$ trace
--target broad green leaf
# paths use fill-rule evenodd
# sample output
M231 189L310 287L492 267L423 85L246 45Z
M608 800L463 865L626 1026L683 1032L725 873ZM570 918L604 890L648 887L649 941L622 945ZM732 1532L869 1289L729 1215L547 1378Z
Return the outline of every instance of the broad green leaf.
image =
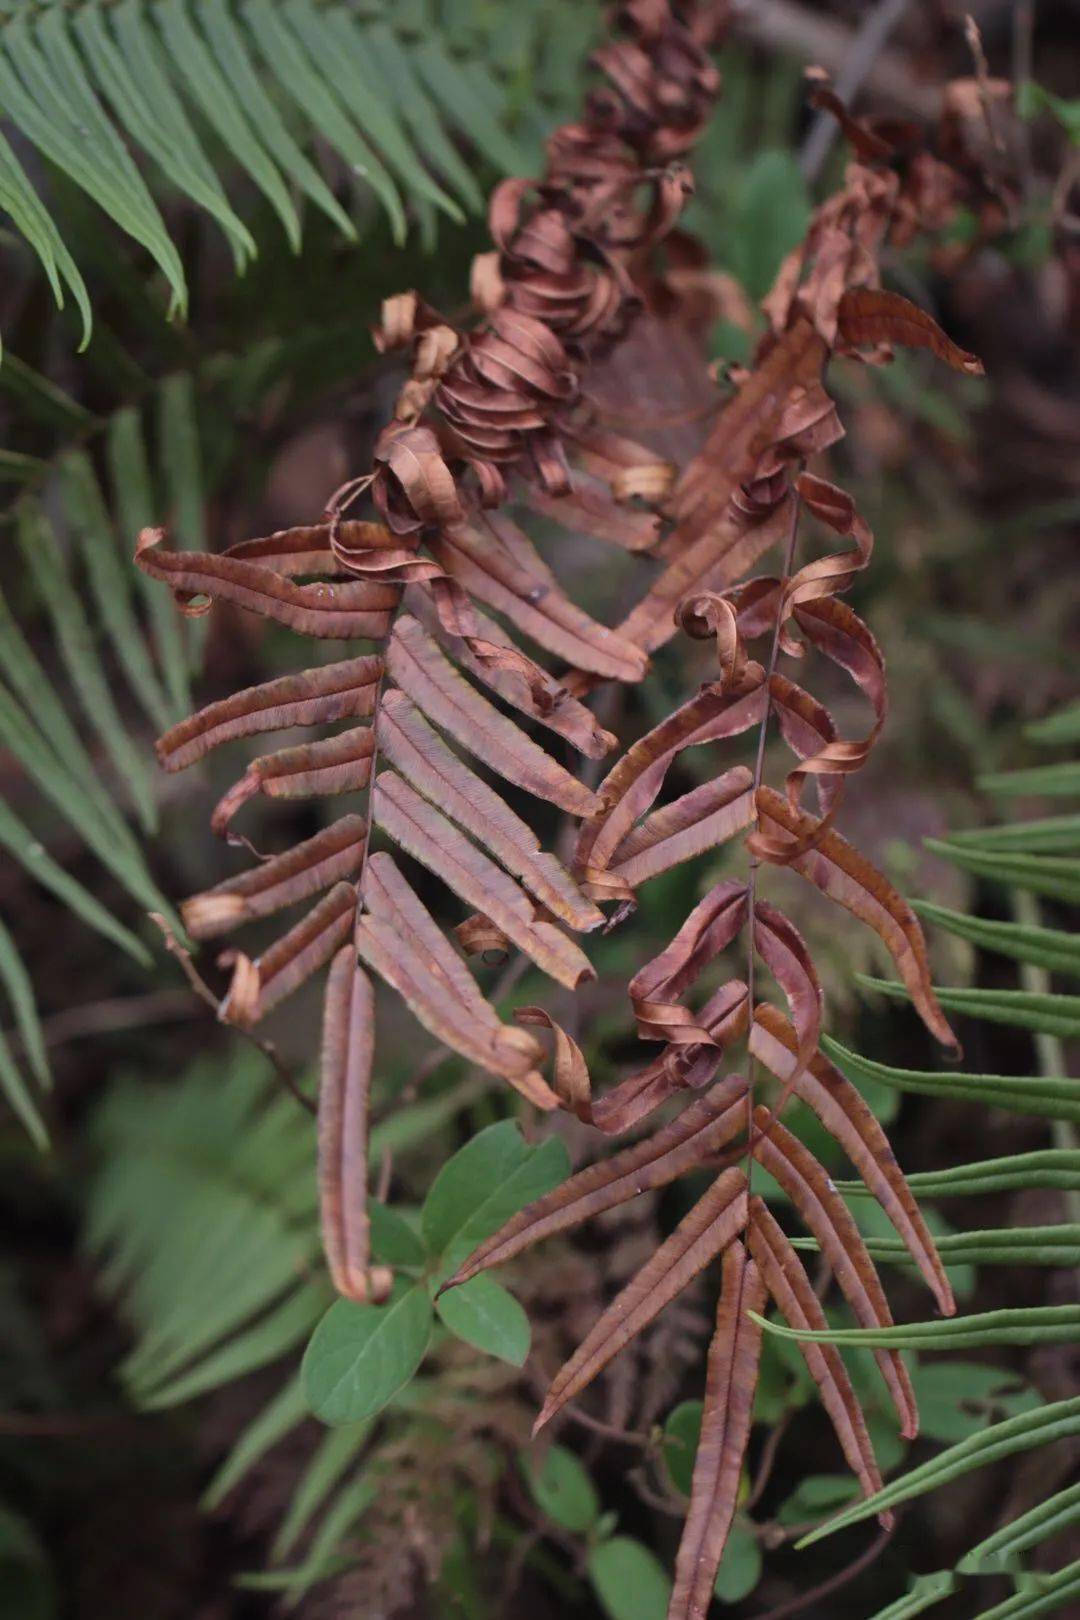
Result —
M671 1579L654 1554L640 1542L625 1536L617 1536L598 1544L589 1554L587 1565L589 1575L605 1614L612 1620L665 1620L671 1593Z
M790 1526L797 1525L809 1519L820 1518L849 1502L858 1494L858 1485L850 1475L820 1474L805 1477L779 1507L776 1517L779 1523Z
M940 1571L915 1577L911 1582L908 1592L898 1600L875 1612L869 1620L911 1620L957 1590L959 1584L953 1571Z
M292 250L299 250L301 235L299 218L281 174L258 139L226 77L220 71L202 36L192 25L187 9L187 0L159 0L153 11L172 67L229 152L271 202L283 225Z
M420 1238L410 1225L392 1208L373 1199L368 1202L371 1251L374 1259L395 1267L422 1267L426 1260L426 1251Z
M914 1349L955 1349L997 1344L1067 1343L1080 1336L1080 1305L1009 1308L972 1315L878 1328L829 1330L820 1332L797 1330L757 1317L769 1332L793 1340L879 1348Z
M1013 1567L1021 1554L1064 1529L1080 1522L1080 1482L1054 1493L1025 1513L997 1530L981 1541L967 1553L957 1566L961 1573L988 1573Z
M961 1476L1006 1457L1080 1433L1080 1397L1045 1405L1038 1412L1021 1414L965 1439L840 1513L826 1525L814 1530L797 1545L802 1547L898 1504L925 1494Z
M1067 761L1061 763L1005 772L985 774L976 778L976 787L996 797L1023 796L1080 796L1080 761Z
M291 1377L242 1432L226 1459L215 1474L201 1500L204 1511L213 1512L255 1464L282 1439L306 1419L308 1412L299 1373Z
M723 1554L714 1586L715 1595L724 1603L737 1604L756 1587L761 1578L763 1563L760 1545L752 1530L737 1519L732 1526Z
M539 1456L524 1450L519 1459L524 1478L537 1505L551 1520L574 1533L583 1534L595 1523L600 1510L599 1497L590 1475L574 1453L564 1446L552 1444Z
M664 1426L664 1458L671 1481L682 1494L690 1496L693 1471L702 1423L703 1404L701 1400L688 1400L677 1405L668 1416Z
M1017 1375L1002 1369L965 1361L921 1362L913 1369L913 1378L920 1414L920 1432L932 1439L948 1442L959 1440L986 1428L994 1421L1038 1408L1041 1403L1038 1394Z
M1039 926L988 920L924 902L914 902L913 907L921 918L983 948L1060 973L1080 977L1080 935Z
M761 152L737 176L731 201L727 238L727 257L731 268L753 300L761 299L769 289L786 253L801 241L810 216L811 206L805 179L794 156L783 150Z
M436 1311L445 1326L460 1339L489 1354L518 1366L523 1365L529 1353L531 1333L528 1317L518 1301L503 1286L487 1275L480 1275L436 1300Z
M423 1234L429 1251L442 1257L444 1273L449 1271L520 1209L557 1186L570 1171L565 1146L555 1137L534 1148L527 1145L514 1122L504 1121L482 1130L444 1165L425 1199L421 1220Z
M928 838L924 840L925 848L941 855L970 873L1037 893L1062 902L1080 902L1080 860L1048 855L1031 855L1010 850L985 849L964 843Z
M941 1005L947 1011L1066 1038L1080 1035L1080 996L1030 992L1026 990L958 989L935 987L935 993ZM856 980L865 988L878 991L895 999L910 1000L907 987L895 981L886 981L859 974Z
M399 1286L385 1305L359 1304L342 1299L335 1302L318 1325L305 1352L302 1369L305 1394L311 1411L330 1427L356 1423L379 1412L412 1377L427 1350L432 1324L432 1307L426 1291L422 1286Z
M823 1037L822 1046L826 1053L856 1083L863 1075L904 1091L950 1097L956 1100L987 1103L1010 1111L1080 1121L1080 1096L1076 1082L1065 1078L1034 1076L1027 1077L973 1075L961 1072L911 1071L882 1064L852 1052L830 1037Z

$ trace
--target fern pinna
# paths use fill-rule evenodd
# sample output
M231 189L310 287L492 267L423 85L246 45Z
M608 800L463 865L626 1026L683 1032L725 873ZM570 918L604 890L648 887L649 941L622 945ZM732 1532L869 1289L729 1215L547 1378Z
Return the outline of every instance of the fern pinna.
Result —
M214 811L214 829L226 837L247 798L367 792L367 808L186 903L185 925L200 940L324 893L307 915L255 961L239 954L221 1017L248 1027L328 962L320 1115L320 1178L326 1251L337 1289L355 1301L385 1298L391 1278L369 1262L365 1125L374 1045L374 971L445 1044L512 1085L539 1109L566 1108L607 1134L629 1131L677 1093L693 1093L684 1111L649 1137L587 1168L509 1222L458 1269L446 1288L693 1168L717 1166L716 1181L602 1316L552 1384L537 1425L547 1422L712 1259L722 1257L722 1281L690 1510L678 1558L671 1615L704 1615L737 1501L768 1299L796 1330L825 1327L817 1289L752 1181L758 1163L778 1182L820 1246L858 1323L879 1328L892 1320L874 1264L842 1199L820 1163L779 1121L788 1097L799 1097L838 1140L898 1231L945 1314L955 1307L935 1246L880 1127L851 1083L819 1052L823 999L810 952L793 923L761 892L767 867L786 866L879 933L929 1030L955 1045L931 985L922 933L911 907L834 826L848 776L863 766L886 718L885 662L869 629L842 598L871 557L872 535L847 493L805 467L843 435L824 377L836 354L880 364L896 342L925 347L964 371L981 369L911 303L879 286L880 250L950 218L961 181L911 136L853 121L820 81L812 98L838 116L855 153L840 190L819 209L763 305L769 329L696 454L676 475L653 453L611 431L585 403L583 377L628 332L649 297L708 296L708 273L684 268L664 281L653 250L673 230L690 183L678 158L694 144L720 82L708 54L722 32L725 7L641 0L618 10L618 35L596 58L607 79L578 123L555 132L543 181L505 181L491 199L492 252L476 262L479 326L462 334L411 294L389 301L377 342L410 350L412 367L368 474L339 490L318 523L238 545L219 556L165 550L159 529L141 535L137 561L194 613L220 597L311 636L369 641L378 649L224 698L170 731L158 746L165 767L177 770L227 741L288 726L360 722L327 738L257 760ZM519 1008L517 1028L503 1023L390 854L369 848L375 826L474 909L455 934L464 953L511 945L572 992L593 974L575 934L626 921L641 883L745 832L747 877L717 883L628 987L639 1033L659 1054L606 1095L593 1098L582 1052L544 1008ZM596 792L572 775L465 677L596 760L615 745L582 700L600 681L640 682L652 653L678 631L715 640L720 672L619 757ZM612 631L575 606L505 505L508 497L582 531L665 560L637 607ZM860 1407L838 1351L810 1341L802 1349L849 1464L867 1495L882 1484ZM532 829L447 743L449 736L484 766L581 823L571 871L542 849ZM840 666L868 702L873 721L862 738L841 737L828 710L781 667L811 653ZM756 732L752 756L654 809L680 753ZM918 1428L912 1385L898 1353L877 1356L905 1436ZM746 965L695 1007L686 1000L694 984L741 937ZM762 777L772 718L796 759L781 792ZM560 680L536 663L484 607L569 668ZM808 523L842 544L800 565L797 555ZM788 1015L759 997L759 961L783 992ZM731 1048L747 1038L749 1069L716 1077ZM776 574L744 577L772 547L781 553ZM547 1079L537 1027L553 1035L552 1080ZM379 521L346 516L366 494ZM780 1085L766 1107L758 1065Z

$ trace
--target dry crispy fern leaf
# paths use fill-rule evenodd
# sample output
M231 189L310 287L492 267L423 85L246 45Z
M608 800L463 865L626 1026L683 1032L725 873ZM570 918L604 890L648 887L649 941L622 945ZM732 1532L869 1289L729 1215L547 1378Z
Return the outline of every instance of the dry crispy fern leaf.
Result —
M770 328L751 367L717 417L703 452L682 472L667 505L673 524L659 546L668 564L619 631L650 652L677 630L715 641L719 675L629 748L598 787L598 808L583 822L573 868L585 892L623 918L632 914L635 888L654 873L746 831L748 878L722 880L705 895L664 950L635 974L628 988L639 1035L662 1046L659 1058L603 1097L593 1098L582 1053L546 1014L530 1015L553 1030L555 1088L566 1107L605 1131L624 1131L680 1090L702 1092L671 1125L586 1170L520 1214L470 1256L446 1286L453 1286L548 1236L721 1155L718 1180L599 1319L550 1387L539 1422L554 1416L717 1252L723 1255L722 1291L708 1372L702 1435L670 1611L673 1620L705 1615L732 1516L748 1437L759 1345L748 1311L769 1296L790 1325L824 1321L817 1294L787 1236L752 1188L755 1163L769 1170L816 1239L857 1322L881 1324L892 1320L877 1271L845 1204L821 1164L778 1120L788 1097L798 1095L836 1138L888 1215L945 1314L956 1309L936 1248L882 1131L853 1087L818 1052L823 1013L820 985L806 944L788 918L759 893L768 866L786 866L879 933L930 1032L954 1048L955 1040L934 996L921 929L907 902L832 826L849 777L865 763L886 718L885 660L869 630L842 597L872 556L873 536L848 494L805 466L843 433L826 385L826 367L836 354L882 362L889 344L916 343L963 371L981 369L923 314L877 286L880 247L948 217L957 178L923 151L902 160L882 137L843 115L857 152L840 193L817 211L804 244L786 261L764 306ZM806 1359L846 1458L865 1494L880 1478L867 1428L841 1357ZM861 737L842 737L827 710L779 665L821 655L846 672L868 704L871 724ZM752 770L722 757L703 785L656 809L672 764L685 749L725 744L752 729L758 741ZM895 1352L877 1357L905 1436L917 1433L918 1413L907 1368ZM796 759L780 792L762 781L766 729L771 718ZM741 936L745 963L694 1006L687 994ZM749 1031L750 1080L713 1079L728 1047ZM800 527L809 520L841 545L797 566ZM754 963L766 968L787 1002L788 1017L760 997ZM778 543L784 551L780 572L732 583ZM756 1099L756 1062L780 1085L770 1109ZM580 694L592 683L584 670L572 684Z
M825 1317L797 1253L752 1186L758 1162L774 1176L819 1244L858 1322L873 1327L892 1321L877 1271L842 1199L816 1158L779 1121L788 1097L799 1096L841 1144L893 1223L944 1312L955 1308L934 1244L882 1132L852 1087L817 1051L824 1010L810 950L788 917L758 892L768 866L785 866L879 933L930 1032L955 1045L932 988L920 926L906 901L833 827L849 776L864 765L887 715L884 661L871 632L842 598L871 557L873 536L848 494L805 466L844 433L825 381L834 356L881 364L895 343L923 347L964 372L981 369L921 311L878 285L881 249L949 220L962 180L911 140L900 151L818 85L817 101L837 113L855 153L840 191L821 206L763 304L768 330L692 461L677 471L605 426L582 390L587 366L617 345L650 295L708 291L673 248L667 284L652 252L674 227L690 184L678 159L694 144L719 85L708 53L724 29L724 4L635 0L615 13L616 37L596 57L606 80L580 122L553 135L543 181L504 181L490 202L493 249L474 265L479 326L462 334L410 292L387 302L377 344L408 352L412 366L368 473L337 492L318 523L235 546L220 556L168 552L158 530L141 536L137 560L193 614L220 598L313 637L370 641L374 650L216 702L161 740L162 764L176 770L228 740L293 725L354 721L347 730L260 759L222 799L212 821L224 837L250 797L366 792L367 808L186 904L189 931L203 938L322 894L313 909L256 960L239 955L221 1016L248 1026L330 960L320 1107L320 1163L325 1244L335 1285L350 1298L381 1297L390 1280L370 1267L364 1209L374 998L361 963L393 987L437 1037L547 1110L561 1105L608 1135L628 1131L678 1093L694 1092L674 1121L584 1170L510 1221L463 1263L446 1288L719 1158L715 1182L605 1310L552 1384L537 1424L546 1423L717 1256L723 1273L691 1503L677 1562L671 1620L704 1616L731 1522L747 1445L767 1297L794 1328L820 1327ZM635 1021L654 1058L603 1097L593 1097L583 1052L543 1007L527 1007L504 1025L458 952L511 944L571 991L592 974L574 934L631 917L642 882L744 834L748 874L716 884L628 988ZM629 748L592 792L476 685L597 760L615 744L580 700L600 681L641 681L651 653L678 631L715 643L718 674ZM621 625L610 630L579 610L505 506L509 500L578 532L663 558L662 570ZM802 1347L845 1456L866 1494L881 1483L864 1420L838 1352ZM843 738L825 707L779 663L827 658L849 676L871 711L865 735ZM455 744L481 766L581 822L571 870L565 870ZM388 853L370 849L374 829L442 879L471 911L450 942ZM915 1397L900 1355L882 1351L878 1360L906 1436L917 1431ZM688 748L720 756L699 786L660 803L671 768ZM763 781L766 732L772 718L795 759L780 792ZM805 520L829 536L825 553L795 566ZM730 1048L748 1035L749 1077L718 1073ZM518 634L568 670L560 681L516 644ZM776 982L789 1016L760 998L759 966ZM731 741L753 730L752 765L730 760ZM740 971L723 976L716 966L738 939L745 949ZM768 1108L757 1097L759 1062L779 1086ZM744 577L772 547L782 549L776 573ZM365 495L376 521L346 516ZM703 975L715 988L688 1002Z
M679 157L699 135L720 81L707 53L724 25L724 5L702 4L686 23L654 3L625 7L617 40L597 58L608 83L595 91L582 121L553 135L543 180L503 182L490 200L492 251L476 261L473 290L482 319L460 332L411 292L388 300L375 343L406 353L410 368L367 474L338 490L317 522L237 544L220 554L172 551L160 528L141 533L135 559L192 616L225 602L313 638L369 645L369 650L223 698L174 728L157 745L165 769L181 769L230 741L299 726L338 729L255 760L214 809L212 829L233 844L249 844L237 828L250 799L364 795L367 807L185 902L184 924L199 941L306 903L312 908L256 958L231 948L232 982L220 1005L221 1018L249 1028L329 962L320 1111L320 1174L327 1255L336 1287L357 1300L385 1291L369 1264L364 1172L375 1002L360 962L394 988L434 1035L547 1110L560 1101L541 1073L546 1051L526 1026L503 1024L459 954L513 946L571 991L593 972L574 937L604 921L591 893L552 855L477 766L580 821L598 809L597 796L479 688L596 759L615 745L586 707L515 639L592 680L641 681L648 652L579 609L505 505L508 499L633 552L656 547L663 517L628 503L646 491L661 497L673 474L653 453L603 429L582 402L583 367L621 338L642 302L632 269L673 228L691 187ZM747 826L752 810L744 771L702 805L643 830L625 856L632 874L660 871L689 847ZM390 855L371 847L377 832L438 877L469 911L450 941ZM375 511L362 521L350 509L364 496Z

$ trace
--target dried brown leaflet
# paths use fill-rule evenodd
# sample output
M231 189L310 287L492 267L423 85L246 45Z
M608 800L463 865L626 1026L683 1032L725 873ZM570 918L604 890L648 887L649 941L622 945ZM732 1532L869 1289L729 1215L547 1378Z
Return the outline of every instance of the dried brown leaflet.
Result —
M603 1097L593 1099L582 1052L544 1013L530 1018L555 1030L555 1085L564 1106L601 1128L626 1129L679 1090L704 1090L679 1116L689 1123L719 1093L723 1163L744 1157L744 1171L728 1169L600 1319L552 1383L541 1421L572 1399L710 1258L723 1252L723 1285L707 1383L702 1439L670 1613L673 1620L704 1615L732 1517L757 1373L759 1333L748 1313L770 1298L792 1326L824 1321L816 1294L787 1236L752 1191L754 1163L769 1169L820 1246L857 1321L870 1325L891 1320L883 1288L858 1230L823 1167L777 1118L792 1093L806 1102L837 1139L897 1229L944 1312L955 1306L931 1237L879 1126L854 1089L817 1052L823 1000L809 950L790 920L758 892L769 865L788 866L826 897L874 928L889 949L927 1027L948 1046L956 1043L933 995L921 930L902 896L832 827L848 778L866 762L888 712L884 660L870 630L841 598L872 556L873 536L848 493L806 469L807 459L838 441L843 431L824 382L827 364L838 353L880 363L893 343L920 346L964 372L980 368L921 312L877 285L880 248L942 218L953 178L924 153L901 159L885 140L844 115L858 151L841 192L816 213L805 243L788 259L763 307L770 326L754 365L718 416L704 451L679 477L669 502L676 524L661 546L668 565L619 632L650 652L678 628L715 639L719 675L626 751L597 790L598 806L582 825L574 870L587 894L629 916L638 882L748 828L749 881L725 880L710 889L664 952L635 975L628 988L640 1036L663 1045L660 1058ZM654 1183L658 1165L675 1168L665 1145L678 1121L635 1148L598 1163L514 1219L467 1260L450 1286ZM843 1451L865 1493L880 1479L863 1417L839 1353L806 1358ZM757 728L755 769L730 765L658 809L666 777L684 751L731 739ZM868 731L845 738L800 674L811 653L831 661L851 679L872 712ZM905 1435L917 1432L918 1417L908 1372L894 1352L878 1359ZM766 730L771 718L796 759L780 792L763 781ZM746 963L695 1006L688 996L741 934ZM731 1075L711 1085L722 1058L748 1025L751 1072L734 1097ZM754 957L766 966L787 1001L791 1021L759 997ZM732 582L778 541L787 547L781 573ZM811 524L841 545L798 566L797 551ZM755 1104L757 1061L780 1083L771 1109ZM799 682L780 668L783 659L800 659ZM770 649L759 663L746 650L759 639ZM816 811L803 803L813 783Z

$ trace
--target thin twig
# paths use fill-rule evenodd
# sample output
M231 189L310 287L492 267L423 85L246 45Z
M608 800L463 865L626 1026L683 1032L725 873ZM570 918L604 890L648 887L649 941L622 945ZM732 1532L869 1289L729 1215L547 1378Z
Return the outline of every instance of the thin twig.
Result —
M747 1497L743 1505L743 1511L749 1514L761 1499L770 1479L780 1445L794 1416L794 1409L789 1409L780 1417L771 1430L764 1445L756 1474Z
M846 103L851 102L863 85L873 65L907 8L908 0L880 0L867 12L852 41L850 51L836 80L836 94ZM839 127L833 115L823 112L818 114L803 144L799 160L804 177L810 183L817 179L827 159Z
M149 916L162 933L165 949L179 964L190 986L199 999L212 1010L216 1019L220 1020L220 1002L196 968L189 952L181 945L167 921L160 913L150 912ZM274 1043L258 1036L251 1030L237 1024L232 1026L239 1034L262 1053L271 1065L284 1088L302 1108L313 1115L317 1113L317 1106L300 1088L291 1070L278 1053Z
M895 1525L883 1531L859 1556L843 1569L822 1582L791 1599L753 1617L753 1620L788 1620L845 1587L875 1561L891 1540L895 1532Z

